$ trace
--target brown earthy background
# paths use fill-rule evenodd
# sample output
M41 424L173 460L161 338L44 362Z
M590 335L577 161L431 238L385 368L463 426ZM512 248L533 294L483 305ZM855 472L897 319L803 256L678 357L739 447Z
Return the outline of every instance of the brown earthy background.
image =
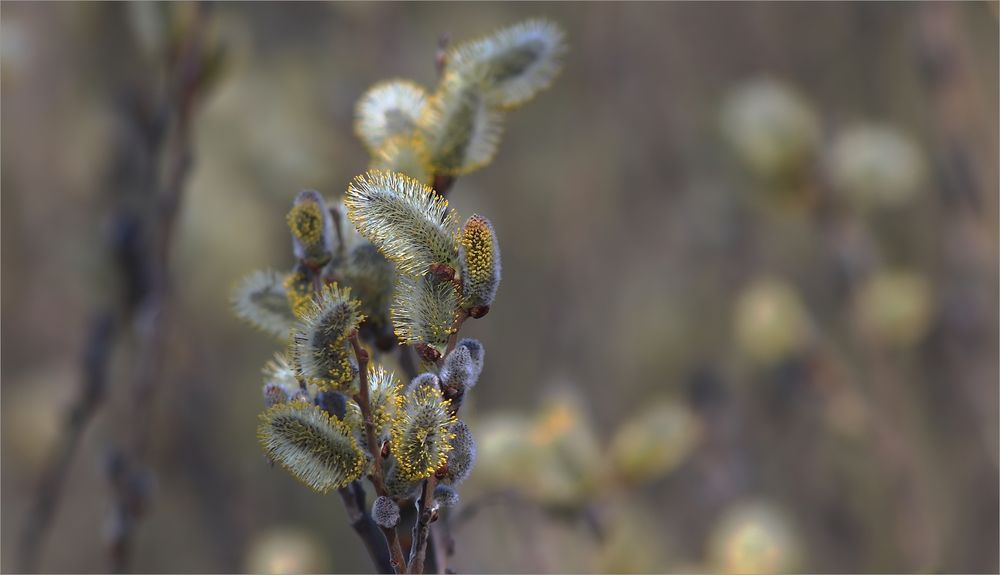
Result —
M163 352L166 368L152 408L153 505L137 533L134 569L142 572L367 571L371 568L336 496L318 496L266 463L255 437L261 368L276 344L234 318L227 303L233 282L254 269L292 264L283 217L296 191L310 186L334 197L367 165L366 153L352 133L353 103L372 83L396 76L433 86L435 46L442 31L458 42L532 16L546 16L566 28L570 49L555 86L509 117L499 155L490 166L458 181L449 198L461 214L486 213L503 244L504 279L493 313L466 328L489 352L468 418L481 446L481 463L465 487L453 567L459 572L890 571L996 572L998 568L998 12L996 3L326 4L223 3L210 10L212 37L226 46L226 67L194 123L195 162L170 251L174 282ZM108 272L109 200L124 158L117 134L121 87L146 78L141 48L156 10L122 4L2 3L2 571L14 571L29 502L78 388L90 317L117 292ZM107 571L106 539L111 498L105 468L110 447L123 442L134 348L127 334L113 350L107 398L82 438L38 566L44 571ZM793 176L758 177L729 142L725 111L748 83L765 80L797 94L815 118L813 138ZM921 162L914 167L889 154L874 166L920 175L903 200L885 208L837 190L838 166L828 157L842 131L858 125L887 125L911 141ZM627 474L619 462L656 453L662 462L654 472Z

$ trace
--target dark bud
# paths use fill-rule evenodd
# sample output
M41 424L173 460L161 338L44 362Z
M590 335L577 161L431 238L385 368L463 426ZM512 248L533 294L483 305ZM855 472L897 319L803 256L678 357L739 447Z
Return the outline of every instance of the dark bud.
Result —
M375 346L381 351L385 352L394 350L398 344L398 341L390 326L386 325L384 329L375 336Z
M444 197L453 184L455 179L454 176L443 174L435 174L432 188Z
M441 353L434 347L424 343L420 343L413 346L422 360L429 362L435 362L441 357Z
M434 475L436 479L440 480L447 476L448 472L448 467L446 463L440 467L435 471Z
M438 263L432 263L429 267L428 272L436 281L454 281L456 272L454 268L446 264Z
M464 390L458 389L448 386L442 384L441 388L444 399L450 400L451 411L455 412L461 407L464 397Z
M339 419L343 419L346 413L346 398L343 394L333 391L324 391L317 394L315 398L314 403L329 414Z
M490 310L490 306L475 306L469 309L469 314L471 318L478 319L484 317Z
M380 454L383 459L388 458L390 454L390 441L384 441L381 447Z

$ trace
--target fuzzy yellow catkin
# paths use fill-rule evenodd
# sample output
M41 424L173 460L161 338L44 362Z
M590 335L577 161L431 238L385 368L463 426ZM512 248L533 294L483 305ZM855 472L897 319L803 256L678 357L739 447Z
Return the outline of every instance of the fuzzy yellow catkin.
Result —
M447 462L448 455L452 448L451 442L454 436L450 429L456 418L449 410L450 401L444 399L440 391L430 386L420 386L405 396L398 396L396 410L392 423L391 438L391 452L395 460L399 477L410 481L428 477Z
M265 384L263 391L267 406L289 400L296 397L302 392L293 368L283 354L276 353L273 359L268 361L261 370Z
M433 169L422 141L411 135L400 135L386 139L372 155L370 169L379 169L402 173L425 184L432 183Z
M413 345L422 343L438 347L444 346L455 328L459 298L455 285L449 281L438 281L431 277L412 278L403 276L397 284L393 303L389 313L395 333L400 342Z
M319 193L313 190L304 190L297 195L292 208L287 215L286 219L292 236L295 256L302 262L313 268L320 267L331 261L334 235L332 218L327 209L325 201Z
M436 173L456 176L469 173L490 163L495 155L502 134L503 124L503 115L488 99L482 90L478 78L454 72L445 73L437 92L429 100L418 126L418 135L426 151L431 165Z
M293 338L293 348L296 367L302 377L322 390L343 389L354 380L356 371L351 362L351 352L348 345L348 336L359 327L365 316L359 312L360 302L351 298L351 288L341 289L335 284L322 289L303 314Z
M320 493L326 493L332 489L342 487L361 476L367 460L358 445L350 426L305 400L298 400L293 402L276 404L261 414L257 433L259 441L269 457L287 470L301 482Z
M348 188L344 201L350 219L360 234L376 246L386 258L395 263L400 273L413 276L425 273L433 262L455 267L458 253L457 234L457 215L448 206L448 202L426 185L403 174L379 170L371 170L353 179Z
M319 242L322 238L323 214L319 205L314 202L295 204L288 214L286 219L292 234L296 238L306 246L311 246Z
M811 322L806 308L794 287L778 278L762 277L755 280L742 291L737 299L734 314L733 329L737 346L744 355L761 366L774 366L800 352L809 345L812 334Z
M271 270L262 270L254 272L241 280L233 292L231 302L237 316L265 332L280 338L287 337L295 319L280 274Z
M355 132L373 154L387 141L395 137L411 137L418 121L425 108L427 96L423 88L413 82L406 80L391 80L374 85L362 96L357 105L355 119Z
M402 391L402 386L396 379L394 373L385 369L381 366L373 364L369 368L368 375L369 391L369 399L374 427L376 432L376 436L380 441L386 439L389 434L389 425L397 403L397 399Z
M808 165L819 145L821 136L819 119L807 100L791 86L771 78L759 78L740 86L728 97L723 106L720 119L722 132L739 160L755 175L768 180L780 180L797 174Z
M499 247L494 228L487 218L474 214L465 224L460 241L460 260L462 268L463 300L463 307L470 309L478 308L482 314L482 309L491 306L495 298L501 275L501 267Z
M707 554L711 571L737 574L794 572L802 568L802 543L796 533L795 527L781 508L769 502L761 500L743 500L724 510L709 533Z
M307 268L300 264L290 273L285 276L283 280L283 288L287 299L287 303L295 317L300 318L305 314L310 307L314 293L314 282L313 277L316 272Z
M829 149L825 163L833 188L847 197L859 209L889 208L903 206L915 197L927 173L926 161L922 151L908 135L888 125L871 124L851 127L837 135Z
M564 31L553 22L543 19L532 19L503 29L483 38L454 46L447 54L448 70L469 77L477 77L482 85L482 89L493 104L503 109L512 109L528 101L541 91L549 87L561 69L560 59L566 49Z
M616 434L610 446L609 454L614 468L622 479L636 483L661 477L681 465L694 449L701 435L700 419L683 403L664 400L658 400L643 408L639 413L625 421Z
M926 277L916 272L902 269L888 269L878 271L865 280L854 297L853 308L853 318L860 332L872 341L889 347L904 348L913 346L922 341L928 332L934 310L932 286Z

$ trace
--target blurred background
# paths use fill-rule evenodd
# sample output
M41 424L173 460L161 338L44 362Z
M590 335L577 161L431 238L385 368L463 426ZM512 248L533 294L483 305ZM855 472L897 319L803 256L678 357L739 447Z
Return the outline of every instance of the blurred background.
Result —
M401 76L433 88L439 34L460 42L536 15L563 25L571 47L553 88L509 116L500 152L492 165L458 181L448 196L458 213L490 216L503 246L504 279L493 313L462 330L488 348L485 373L465 414L479 443L479 462L446 524L457 543L451 566L459 572L997 572L998 567L998 36L997 3L438 4L222 3L207 11L207 37L225 51L189 127L193 159L169 246L170 288L154 365L163 366L147 408L150 506L135 532L133 569L142 572L368 572L372 568L336 495L319 496L267 464L255 437L262 367L279 345L235 319L228 304L233 283L254 269L293 264L284 218L296 191L310 187L336 198L367 164L367 153L352 133L354 102L376 81ZM190 10L186 5L3 2L2 14L2 480L1 569L13 571L47 461L64 446L67 412L84 391L96 340L109 329L99 318L131 293L113 271L124 230L119 216L152 160L129 117L164 82L156 55L166 13ZM133 380L150 359L141 354L144 317L118 329L107 354L107 389L93 404L39 553L41 571L105 572L115 528L109 458L134 432Z

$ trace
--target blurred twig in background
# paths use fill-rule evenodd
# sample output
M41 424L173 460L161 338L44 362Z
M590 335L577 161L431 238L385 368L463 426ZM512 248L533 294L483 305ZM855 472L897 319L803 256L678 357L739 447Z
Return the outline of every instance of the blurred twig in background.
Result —
M111 565L115 572L126 572L130 569L131 552L137 524L148 508L152 485L152 474L146 462L154 413L155 393L162 379L164 344L167 335L171 286L169 255L178 212L182 203L184 188L194 160L191 129L198 104L218 72L220 52L214 51L206 36L209 3L194 3L189 21L175 23L175 40L165 53L166 76L162 94L156 94L152 111L163 123L163 130L149 136L150 157L156 159L149 174L153 205L151 224L151 242L146 257L150 267L151 285L139 306L134 327L137 334L137 358L135 363L130 417L121 435L128 438L130 444L111 454L108 471L115 498L110 541Z
M159 202L174 157L172 120L163 111L172 59L150 46L178 45L193 12L183 4L3 3L3 210L3 570L108 570L99 521L107 512L106 478L92 468L112 439L121 476L149 488L143 468L156 469L155 512L143 516L131 568L153 571L350 572L391 569L381 533L371 516L372 496L358 481L340 491L346 514L281 473L266 473L250 431L261 398L249 392L273 346L233 322L222 305L235 280L251 266L284 266L288 239L279 217L291 191L306 186L334 195L371 157L350 135L353 102L380 78L403 74L424 85L435 81L432 53L441 30L474 34L530 16L546 16L566 26L574 56L552 93L509 120L508 143L495 159L499 177L462 178L447 196L457 209L488 209L505 244L506 282L491 320L465 327L498 358L462 412L477 434L480 456L459 503L431 524L425 572L451 567L464 572L857 572L916 571L997 572L997 427L997 3L727 3L571 4L217 3L211 13L233 56L223 85L197 120L198 169L191 173L170 250L173 279L163 316L160 357L144 460L134 460L134 402L149 315L140 312L153 289ZM745 97L745 146L720 140L720 110ZM399 354L370 352L410 379L423 370L409 345ZM409 550L417 516L412 497L401 502L400 543ZM540 403L540 389L558 384L571 389L582 408L563 398ZM600 542L580 518L587 505L601 514ZM110 245L94 241L95 212L109 225ZM82 280L115 275L114 291ZM161 24L166 13L183 13L173 33ZM778 183L759 176L768 165L784 175ZM754 167L727 161L747 152ZM110 274L94 260L114 260Z
M84 354L80 390L78 398L67 414L63 430L49 462L40 477L34 498L23 526L18 554L18 570L22 572L35 572L38 567L38 556L53 516L58 507L70 466L76 453L82 436L102 400L106 388L109 358L115 333L115 323L111 312L102 312L93 320L87 339L87 347Z
M145 463L154 414L154 393L161 375L171 279L169 272L170 245L188 174L193 162L191 126L198 105L220 71L221 52L207 41L207 3L166 7L148 7L147 14L160 30L156 39L164 44L151 46L152 57L145 74L125 88L120 110L123 130L114 154L111 184L113 192L111 254L122 289L109 308L97 312L89 331L78 399L70 409L61 438L39 484L32 509L26 517L19 553L20 568L25 571L37 571L39 553L57 505L80 439L104 399L108 384L109 364L118 333L127 326L137 334L138 350L135 359L130 414L119 435L129 438L129 446L111 451L107 466L115 500L109 546L112 571L129 571L130 552L138 519L148 507L153 475ZM127 6L119 4L117 16L108 19L119 23ZM131 55L139 59L144 54L133 44Z

